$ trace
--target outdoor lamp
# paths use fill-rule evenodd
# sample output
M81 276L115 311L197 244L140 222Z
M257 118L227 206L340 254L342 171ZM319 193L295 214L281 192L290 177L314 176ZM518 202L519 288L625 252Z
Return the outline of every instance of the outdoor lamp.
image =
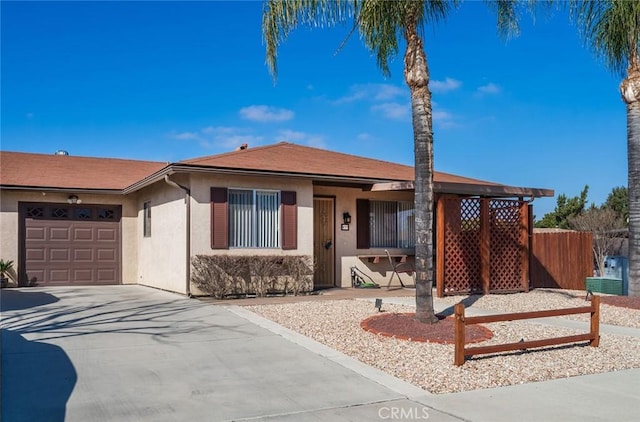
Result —
M349 212L344 212L343 214L343 218L344 224L350 224L351 220L351 216L350 216Z
M376 301L375 302L374 306L380 313L382 310L381 308L382 304L382 299L378 298L374 300Z
M80 204L82 201L77 197L79 196L74 195L70 195L67 200L68 203L71 204Z

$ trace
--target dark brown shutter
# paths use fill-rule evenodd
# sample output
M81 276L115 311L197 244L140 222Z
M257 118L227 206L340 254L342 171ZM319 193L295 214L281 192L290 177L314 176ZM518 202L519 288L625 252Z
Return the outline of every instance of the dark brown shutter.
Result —
M356 214L357 247L357 249L370 249L370 229L369 225L370 221L370 211L369 200L363 199L357 199L356 202L357 207Z
M228 212L227 189L225 188L211 187L211 245L212 249L228 249L229 245L228 237Z
M297 212L296 191L281 191L281 203L282 207L281 212L281 226L282 248L284 250L288 250L297 249Z

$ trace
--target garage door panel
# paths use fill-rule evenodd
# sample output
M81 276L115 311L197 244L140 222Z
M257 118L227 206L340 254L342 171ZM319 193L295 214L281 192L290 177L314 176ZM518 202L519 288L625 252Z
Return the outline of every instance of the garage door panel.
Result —
M24 270L28 279L38 285L70 285L119 284L121 275L121 256L120 211L119 207L83 205L81 211L77 212L72 206L53 204L23 204L23 216L21 223L24 228L23 250ZM43 213L37 214L29 213L29 207L43 209ZM108 210L113 217L107 220L101 218Z
M89 283L93 281L94 279L93 273L94 273L92 269L74 269L73 272L73 279L72 277L73 282L80 283Z
M46 279L45 274L45 270L43 269L31 269L27 271L27 279L29 280L31 284L35 284L40 283L44 280Z
M70 250L67 248L50 248L48 254L50 263L70 263Z
M48 271L49 279L52 283L58 283L65 282L71 279L71 272L69 268L58 268L56 269L51 269Z
M102 268L97 270L97 279L99 282L106 283L112 283L116 282L117 278L117 274L114 268Z
M97 249L96 252L97 257L97 261L101 263L110 262L115 262L117 258L117 251L114 249Z
M32 248L26 249L25 254L27 260L33 262L45 262L46 252L44 247L39 247L41 248Z
M113 228L100 228L98 229L97 230L97 235L96 237L98 242L111 242L115 241L117 237L117 233L115 229Z
M40 240L44 240L46 236L45 235L45 228L43 227L30 227L26 229L25 234L27 240L31 240L35 241Z
M46 240L51 241L71 241L70 232L70 227L50 227L49 230L48 236Z
M73 240L76 241L93 241L94 239L94 229L90 227L73 227Z
M75 248L73 249L73 253L74 261L77 262L92 262L94 259L94 250L91 248Z

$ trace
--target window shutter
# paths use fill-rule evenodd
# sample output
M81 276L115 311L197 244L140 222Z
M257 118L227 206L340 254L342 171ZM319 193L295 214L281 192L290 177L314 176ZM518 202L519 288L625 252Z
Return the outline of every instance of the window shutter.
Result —
M212 249L229 249L228 222L228 212L227 189L223 188L213 187L211 190L211 245Z
M370 230L369 226L370 220L370 205L368 200L364 199L357 199L356 202L357 209L356 210L356 220L357 242L357 249L370 249Z
M297 249L297 212L296 191L281 191L281 203L282 207L281 212L281 246L283 250L288 250Z

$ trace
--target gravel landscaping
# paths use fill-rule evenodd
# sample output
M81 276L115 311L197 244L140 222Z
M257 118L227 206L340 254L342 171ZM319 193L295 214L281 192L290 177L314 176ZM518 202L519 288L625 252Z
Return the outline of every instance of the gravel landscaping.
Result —
M640 367L640 338L602 334L599 348L589 347L587 343L472 357L461 367L453 366L453 345L408 341L374 334L364 330L360 325L363 320L378 313L369 300L319 300L285 304L255 305L246 308L279 324L433 393L448 393L539 381ZM472 308L509 312L585 306L584 292L536 290L526 294L496 295L475 298ZM587 331L517 321L487 324L483 325L494 333L493 337L474 346L538 339L584 333ZM640 328L640 310L601 305L602 323ZM437 312L453 305L465 297L450 297L437 300ZM411 306L384 304L385 312L407 313L415 311Z

